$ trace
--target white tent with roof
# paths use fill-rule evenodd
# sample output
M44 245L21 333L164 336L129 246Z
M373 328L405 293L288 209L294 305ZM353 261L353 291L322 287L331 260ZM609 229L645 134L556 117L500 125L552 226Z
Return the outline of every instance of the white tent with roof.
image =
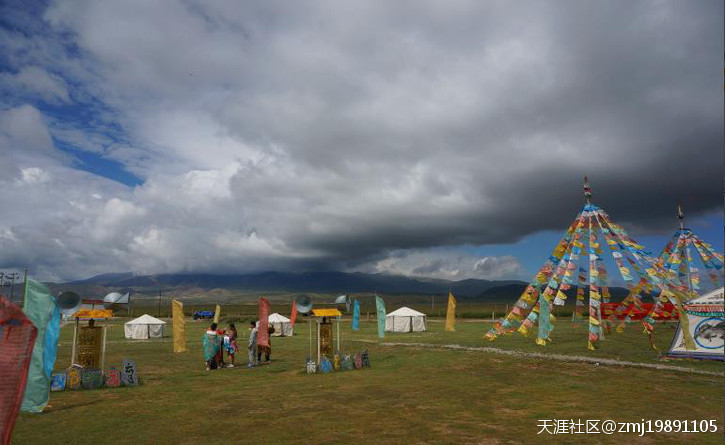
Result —
M426 331L426 315L422 313L407 307L402 307L386 315L385 332L396 332L401 333Z
M140 339L161 338L165 336L165 322L147 314L141 316L124 324L125 336L126 339Z
M290 319L284 316L277 313L274 313L268 316L268 322L269 326L273 327L275 332L271 336L293 336L293 327Z

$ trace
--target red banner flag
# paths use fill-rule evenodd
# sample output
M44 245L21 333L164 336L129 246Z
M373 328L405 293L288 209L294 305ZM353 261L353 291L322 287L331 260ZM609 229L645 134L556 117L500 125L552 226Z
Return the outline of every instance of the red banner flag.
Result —
M271 310L270 302L262 296L259 300L258 320L259 319L257 338L257 346L263 346L268 347L270 344L269 340L268 323L268 318L270 314Z
M296 301L293 300L292 306L291 315L290 319L292 328L294 328L297 316L297 314Z
M2 378L0 382L0 443L9 444L15 421L23 399L31 357L37 334L37 329L18 307L0 296L0 374Z

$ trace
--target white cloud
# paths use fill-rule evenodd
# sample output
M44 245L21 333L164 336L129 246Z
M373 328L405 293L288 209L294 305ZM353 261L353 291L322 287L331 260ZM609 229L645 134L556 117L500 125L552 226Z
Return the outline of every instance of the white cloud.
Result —
M24 66L16 73L0 73L0 83L4 83L10 88L23 90L24 94L31 97L36 96L45 102L54 103L66 103L70 102L70 96L62 78L52 75L42 68L35 66Z
M420 277L429 277L450 280L459 280L471 278L495 280L500 279L518 279L523 277L523 267L517 259L511 256L486 256L482 257L450 250L427 249L423 250L397 251L393 252L381 259L359 267L362 271L381 273L392 273L402 275Z
M21 181L28 184L36 184L45 183L50 180L50 175L46 171L41 168L35 167L30 167L21 169Z

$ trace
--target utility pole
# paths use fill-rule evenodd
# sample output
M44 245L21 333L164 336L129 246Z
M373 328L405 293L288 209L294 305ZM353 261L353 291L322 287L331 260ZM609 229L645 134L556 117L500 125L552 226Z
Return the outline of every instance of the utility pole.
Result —
M159 288L158 295L158 317L161 317L161 292Z

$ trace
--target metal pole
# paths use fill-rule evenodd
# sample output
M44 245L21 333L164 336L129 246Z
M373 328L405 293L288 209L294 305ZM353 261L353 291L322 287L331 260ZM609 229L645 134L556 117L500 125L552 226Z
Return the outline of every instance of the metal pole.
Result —
M13 299L14 283L15 277L15 273L14 271L11 275L10 295L10 300L12 303ZM24 302L24 294L23 296L23 304ZM23 306L24 308L24 303Z
M162 316L161 315L161 292L159 288L158 295L158 317Z

